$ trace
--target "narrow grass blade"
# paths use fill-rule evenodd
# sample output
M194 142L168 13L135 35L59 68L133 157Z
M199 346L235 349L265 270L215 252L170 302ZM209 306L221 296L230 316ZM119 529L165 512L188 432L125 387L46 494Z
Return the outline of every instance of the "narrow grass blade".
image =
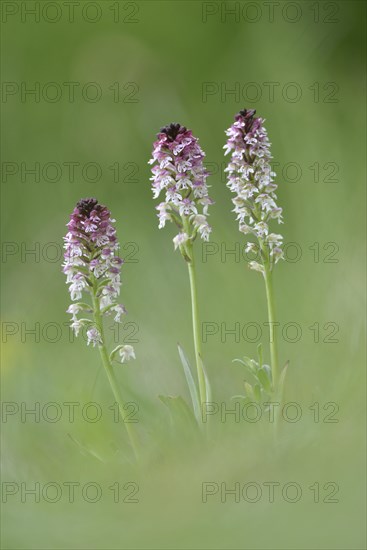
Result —
M89 455L103 463L104 462L105 462L101 456L100 456L94 451L85 445L81 443L69 433L68 432L68 436L79 449L81 453L84 457L85 456Z
M289 361L287 361L281 372L279 382L278 394L278 398L281 402L282 401L284 389L285 381L286 376L289 364Z
M211 402L212 395L211 388L208 376L207 375L206 368L205 370L204 364L201 358L200 359L200 365L204 374L206 386L206 402Z
M184 433L192 432L193 427L197 431L197 424L193 413L191 409L187 404L184 399L180 396L167 396L159 395L159 398L169 410L174 428L174 432L179 439Z
M198 392L197 387L192 374L190 365L184 352L179 343L178 346L178 350L184 371L191 398L193 406L194 414L197 421L200 422L201 418L200 407L200 401Z

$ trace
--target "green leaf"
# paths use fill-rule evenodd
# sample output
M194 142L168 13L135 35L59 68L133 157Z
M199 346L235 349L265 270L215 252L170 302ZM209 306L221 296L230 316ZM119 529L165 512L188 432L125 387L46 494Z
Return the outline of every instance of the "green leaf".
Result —
M253 387L247 382L245 380L244 384L246 395L249 399L253 401L254 399Z
M185 401L181 396L166 396L160 395L158 396L161 401L168 409L170 413L173 426L175 428L174 432L179 439L182 434L189 432L187 431L192 432L193 428L197 429L197 425L196 420L192 411Z
M256 384L253 388L254 395L257 402L261 402L261 386L258 384Z
M251 373L256 373L258 366L257 362L252 359L248 358L249 357L244 357L243 360L239 359L234 359L233 362L238 362L244 366L248 368Z
M184 371L186 379L190 394L194 412L197 422L201 422L201 407L198 390L192 374L190 365L186 356L180 344L178 344L178 350Z
M206 401L207 403L211 402L211 397L212 395L211 388L208 376L203 362L201 358L200 359L200 365L202 369L204 375L206 386Z
M270 393L271 391L271 383L267 370L263 367L258 370L257 375L260 383L266 392Z
M280 374L279 383L278 394L278 398L281 402L283 395L285 381L285 379L287 372L289 364L289 361L287 361Z
M257 362L246 357L244 357L244 360L238 359L233 360L233 362L238 362L245 367L246 372L254 379L254 382L259 382L257 375L258 367L258 366Z
M92 449L81 443L69 433L67 434L71 441L78 447L80 451L83 456L91 456L102 462L104 462L103 458L99 455Z
M263 352L262 345L260 342L257 347L258 357L259 367L261 368L263 364Z
M243 358L245 365L247 365L253 373L257 373L256 372L259 366L257 362L254 360L250 358L246 357Z
M265 364L262 367L263 371L264 369L270 381L271 383L272 381L272 374L271 367L269 365Z

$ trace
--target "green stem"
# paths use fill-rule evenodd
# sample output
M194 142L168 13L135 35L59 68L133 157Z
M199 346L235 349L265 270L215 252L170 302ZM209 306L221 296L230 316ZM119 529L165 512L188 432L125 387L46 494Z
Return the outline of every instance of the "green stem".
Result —
M96 296L95 287L94 285L92 296L94 315L95 324L101 335L102 343L98 345L101 359L104 367L115 399L118 405L122 421L126 428L129 439L136 459L138 459L138 442L136 434L131 423L127 419L127 415L124 402L121 395L116 377L105 346L103 322L100 310L99 298Z
M193 248L193 244L189 241L186 245L186 250L188 253L187 261L189 274L191 295L192 317L193 333L195 352L195 356L199 387L200 400L201 404L201 410L203 410L203 405L206 401L206 383L202 365L201 337L199 320L197 296L196 277L195 265ZM183 221L187 224L187 220Z
M274 391L277 391L279 379L278 351L277 348L277 340L275 328L276 319L272 277L272 272L270 268L269 260L264 260L264 268L265 272L264 275L266 290L268 314L270 336L270 351Z

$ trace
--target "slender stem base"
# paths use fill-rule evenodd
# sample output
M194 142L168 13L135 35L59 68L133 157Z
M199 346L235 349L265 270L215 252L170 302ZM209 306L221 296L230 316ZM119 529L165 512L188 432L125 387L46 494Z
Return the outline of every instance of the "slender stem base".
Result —
M97 327L101 335L102 343L98 345L101 359L104 367L115 399L118 405L121 418L126 430L136 459L138 459L138 442L136 434L131 424L127 419L127 416L123 399L122 399L117 380L104 343L104 337L103 322L101 317L98 297L94 293L92 297L93 302L94 318Z
M276 320L274 298L272 277L272 273L269 266L269 262L264 264L265 271L264 275L266 290L268 313L269 326L270 336L270 352L272 373L274 390L277 392L279 377L278 353L277 344L277 339L275 331L276 325L275 326Z
M206 401L206 384L205 377L202 366L202 361L201 338L199 319L197 298L196 275L192 242L186 248L189 253L190 259L187 263L188 265L190 284L191 295L192 317L193 333L195 352L195 357L198 377L201 408Z

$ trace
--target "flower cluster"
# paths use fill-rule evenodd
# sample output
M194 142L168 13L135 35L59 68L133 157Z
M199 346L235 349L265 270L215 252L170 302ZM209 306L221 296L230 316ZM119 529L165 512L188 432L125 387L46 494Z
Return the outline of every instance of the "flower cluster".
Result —
M241 233L255 235L259 241L260 247L255 243L249 242L245 251L263 255L265 250L272 265L283 257L281 235L269 232L269 223L271 219L275 219L282 224L282 209L277 206L275 193L277 186L273 180L276 175L271 169L270 143L268 139L267 132L263 125L264 119L255 116L256 110L242 110L235 117L235 121L226 132L228 139L224 148L226 154L231 153L231 159L225 171L228 173L228 187L236 195L232 200ZM248 265L253 269L264 273L264 265L254 261Z
M180 231L178 235L173 239L175 248L182 246L190 239L195 238L197 232L203 240L208 240L211 229L207 221L208 211L208 206L214 203L208 195L208 188L206 181L209 174L205 168L203 162L205 155L191 131L179 124L173 123L161 129L154 144L153 156L149 163L154 165L152 169L152 187L154 198L158 198L163 190L166 199L157 206L159 221L159 228L164 227L167 220L176 223Z
M67 310L72 316L72 328L77 336L82 327L86 325L88 344L98 345L103 343L101 329L96 322L86 318L78 319L77 315L81 312L94 313L99 318L105 315L113 313L115 322L121 322L121 315L126 313L125 307L117 302L121 287L120 271L123 261L117 254L119 247L113 220L107 207L102 205L94 198L87 198L79 201L71 214L64 246L65 247L63 270L67 278L71 300L76 303L71 304ZM91 305L81 302L83 292L89 293L92 297L93 304ZM128 355L133 356L131 349Z

